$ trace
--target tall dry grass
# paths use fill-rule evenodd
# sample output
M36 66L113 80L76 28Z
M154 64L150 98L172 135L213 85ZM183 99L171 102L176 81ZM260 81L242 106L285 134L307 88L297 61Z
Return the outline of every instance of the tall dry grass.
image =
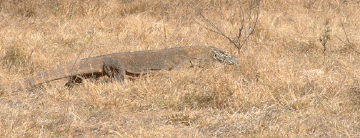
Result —
M0 53L1 63L0 74L1 88L5 88L12 83L25 78L33 73L74 59L119 52L155 49L183 46L202 45L210 45L223 49L236 56L240 63L236 67L224 65L211 68L195 68L155 72L140 77L133 81L127 79L124 85L114 82L108 83L107 77L100 81L88 80L70 90L63 87L65 80L54 81L35 88L17 92L2 91L0 98L0 137L88 137L92 136L113 137L360 137L360 97L359 78L360 52L359 21L360 5L358 1L330 0L307 1L287 0L280 1L262 0L257 28L239 55L236 48L226 39L200 26L198 22L210 27L189 5L196 8L232 39L236 36L241 25L239 17L243 12L244 17L249 10L249 0L231 1L212 0L192 1L154 1L150 0L118 1L114 0L102 1L69 0L57 1L42 0L24 1L2 0L0 4Z

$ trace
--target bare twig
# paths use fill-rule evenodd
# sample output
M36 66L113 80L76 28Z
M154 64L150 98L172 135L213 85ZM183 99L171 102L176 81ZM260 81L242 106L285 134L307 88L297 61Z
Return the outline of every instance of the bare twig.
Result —
M347 42L350 43L349 38L348 40L348 36L345 29L343 22L341 22L342 28L346 37Z
M198 24L204 28L208 30L224 37L230 41L238 50L238 53L240 53L240 51L245 43L246 46L248 40L253 33L256 27L258 21L260 10L260 1L256 0L254 0L250 2L250 6L248 14L248 18L247 21L250 25L248 26L249 30L247 32L245 28L245 18L241 15L243 15L242 11L240 11L241 13L239 18L240 18L241 25L238 31L239 31L237 36L233 39L226 35L211 21L207 18L197 9L193 7L189 4L188 6L191 8L200 15L200 17L204 19L208 24L210 24L213 29L210 28L205 26L205 25L200 23L194 19L193 20ZM253 8L257 5L255 4L259 4L257 6L257 11L256 15L255 20L253 23L253 25L251 25L251 23L253 20L252 16L253 12ZM247 34L245 33L248 32ZM243 37L244 35L244 39Z
M200 11L193 7L189 5L194 11L195 11L210 24L211 24L212 27L216 29L216 31L206 27L207 26L205 26L201 24L195 20L194 21L206 29L215 33L223 36L229 40L229 41L235 45L236 45L234 41L230 38L225 35L217 26L203 15Z
M245 39L244 41L248 41L247 40L254 31L256 27L259 15L259 13L258 14L257 12L256 18L254 24L254 28L253 26L250 30L250 33L248 35ZM249 22L251 22L251 15L249 15ZM260 4L259 2L258 11L258 13L260 10ZM252 5L251 8L252 10ZM251 9L250 12L252 11Z
M344 32L346 38L346 42L342 40L342 39L337 36L334 36L338 39L351 49L355 52L355 53L360 55L360 51L359 53L352 45L351 47L351 43L349 39L348 40L348 36L344 26L343 22L341 22L342 28Z

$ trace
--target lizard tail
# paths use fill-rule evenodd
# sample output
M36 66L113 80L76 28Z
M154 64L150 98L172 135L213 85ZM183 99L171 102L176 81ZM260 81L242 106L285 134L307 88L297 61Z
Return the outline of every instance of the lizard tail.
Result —
M13 83L11 87L9 88L13 91L18 91L37 85L51 81L64 78L69 77L76 75L81 74L96 72L101 72L103 66L102 62L102 57L98 58L89 58L83 59L79 61L71 61L65 64L56 66L51 68L50 69L41 71L36 73L31 77L19 82Z

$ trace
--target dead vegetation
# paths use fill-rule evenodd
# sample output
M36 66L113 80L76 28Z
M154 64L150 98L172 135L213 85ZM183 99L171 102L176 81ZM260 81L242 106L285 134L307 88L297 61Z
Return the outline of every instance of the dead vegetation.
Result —
M360 99L359 78L360 52L359 21L360 5L358 1L344 0L301 1L289 0L277 1L261 0L256 28L249 28L247 17L252 0L228 1L215 0L189 1L119 1L115 0L103 1L78 1L74 0L54 1L41 0L25 1L2 0L0 4L0 55L1 63L0 74L1 88L7 87L13 82L21 80L30 74L74 59L119 52L155 49L170 47L201 45L209 45L224 49L238 58L240 63L237 67L221 65L215 68L203 68L183 69L175 71L162 71L142 76L133 81L127 80L126 84L108 83L104 80L98 81L88 81L70 90L63 87L65 81L61 80L48 83L36 88L18 92L2 91L0 97L0 137L82 137L86 136L121 137L360 137ZM252 34L239 50L229 39L235 41L239 34L239 29ZM203 27L213 28L199 16L199 12L229 37L227 39Z

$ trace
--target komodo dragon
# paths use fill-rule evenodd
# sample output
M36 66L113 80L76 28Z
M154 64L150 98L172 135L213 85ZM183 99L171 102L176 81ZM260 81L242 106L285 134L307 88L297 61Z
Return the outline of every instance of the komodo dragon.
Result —
M64 85L71 87L73 83L78 83L82 82L82 78L93 77L108 76L120 82L124 81L124 75L130 75L147 73L151 70L170 70L183 67L203 66L211 64L215 61L225 63L231 65L237 64L237 59L231 55L227 55L225 52L214 47L202 46L190 46L188 47L182 47L154 50L131 52L118 53L98 56L82 59L78 61L71 61L65 64L56 66L36 73L31 77L22 81L12 84L11 89L13 91L17 91L37 85L47 82L63 78L70 77L70 81Z

